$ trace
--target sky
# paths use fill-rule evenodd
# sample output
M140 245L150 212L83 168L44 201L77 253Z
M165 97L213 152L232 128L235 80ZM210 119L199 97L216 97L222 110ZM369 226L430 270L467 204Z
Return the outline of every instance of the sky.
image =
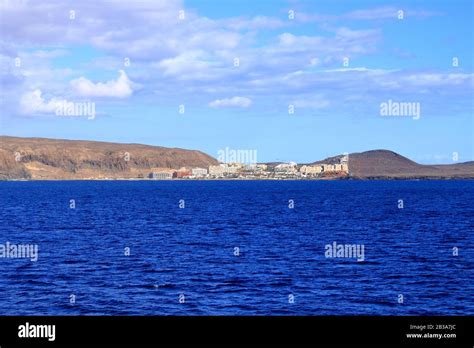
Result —
M144 0L140 1L98 0L69 1L45 0L40 1L0 0L0 135L138 143L201 150L216 158L221 149L256 151L258 162L281 161L307 163L333 155L377 149L392 150L421 163L454 163L474 160L474 114L473 32L474 2L468 0L384 1L348 0L335 1L261 0ZM389 104L388 114L381 111Z

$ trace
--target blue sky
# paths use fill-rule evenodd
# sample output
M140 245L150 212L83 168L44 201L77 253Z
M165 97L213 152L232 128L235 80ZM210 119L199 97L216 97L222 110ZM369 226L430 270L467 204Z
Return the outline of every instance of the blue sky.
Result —
M453 152L462 161L474 160L473 76L473 1L354 1L243 0L139 1L1 1L0 70L0 135L10 135L141 143L201 150L215 157L220 149L257 150L258 161L284 161L307 162L342 153L379 149L390 149L422 163L453 163ZM397 103L416 103L420 108L420 117L380 115L381 104L390 100ZM67 116L57 114L58 106L65 103L94 103L96 114L93 119L79 113ZM184 105L184 114L179 113L179 105ZM290 104L294 109L293 115L288 112Z

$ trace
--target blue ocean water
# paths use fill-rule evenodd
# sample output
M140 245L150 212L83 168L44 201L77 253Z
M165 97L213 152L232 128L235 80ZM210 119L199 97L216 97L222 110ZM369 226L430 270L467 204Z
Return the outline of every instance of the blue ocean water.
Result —
M372 315L474 315L474 181L123 181L60 181L56 182L0 182L0 243L37 244L39 249L38 261L24 258L0 258L0 315ZM326 258L325 245L334 243L364 245L364 262L359 262L354 258ZM458 256L453 255L453 247L458 247ZM75 209L70 208L71 200L75 200ZM398 207L403 199L403 210Z

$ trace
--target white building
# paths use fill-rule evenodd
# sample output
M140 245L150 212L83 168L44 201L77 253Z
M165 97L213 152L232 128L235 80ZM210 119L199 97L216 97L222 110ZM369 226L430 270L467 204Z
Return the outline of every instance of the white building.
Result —
M217 165L209 166L209 174L212 176L223 176L227 174L232 174L237 173L237 172L240 167L227 164L221 164Z
M149 178L151 179L158 180L167 180L172 179L173 175L172 173L166 172L152 172L149 174Z
M301 174L306 175L313 175L318 174L322 172L322 166L320 165L303 165L300 169Z
M213 165L209 166L209 174L212 176L222 176L224 173L224 167L221 165Z
M208 170L204 168L200 168L198 167L192 169L192 175L196 177L203 177L207 175L208 174Z
M295 162L291 162L289 163L282 163L275 166L275 172L278 173L293 174L297 172L297 165Z

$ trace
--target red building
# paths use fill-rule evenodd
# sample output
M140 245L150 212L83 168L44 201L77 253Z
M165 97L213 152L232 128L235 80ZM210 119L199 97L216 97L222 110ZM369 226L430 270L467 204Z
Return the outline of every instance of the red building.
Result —
M180 169L180 170L174 172L173 174L173 178L188 178L193 175L191 170L184 170Z

